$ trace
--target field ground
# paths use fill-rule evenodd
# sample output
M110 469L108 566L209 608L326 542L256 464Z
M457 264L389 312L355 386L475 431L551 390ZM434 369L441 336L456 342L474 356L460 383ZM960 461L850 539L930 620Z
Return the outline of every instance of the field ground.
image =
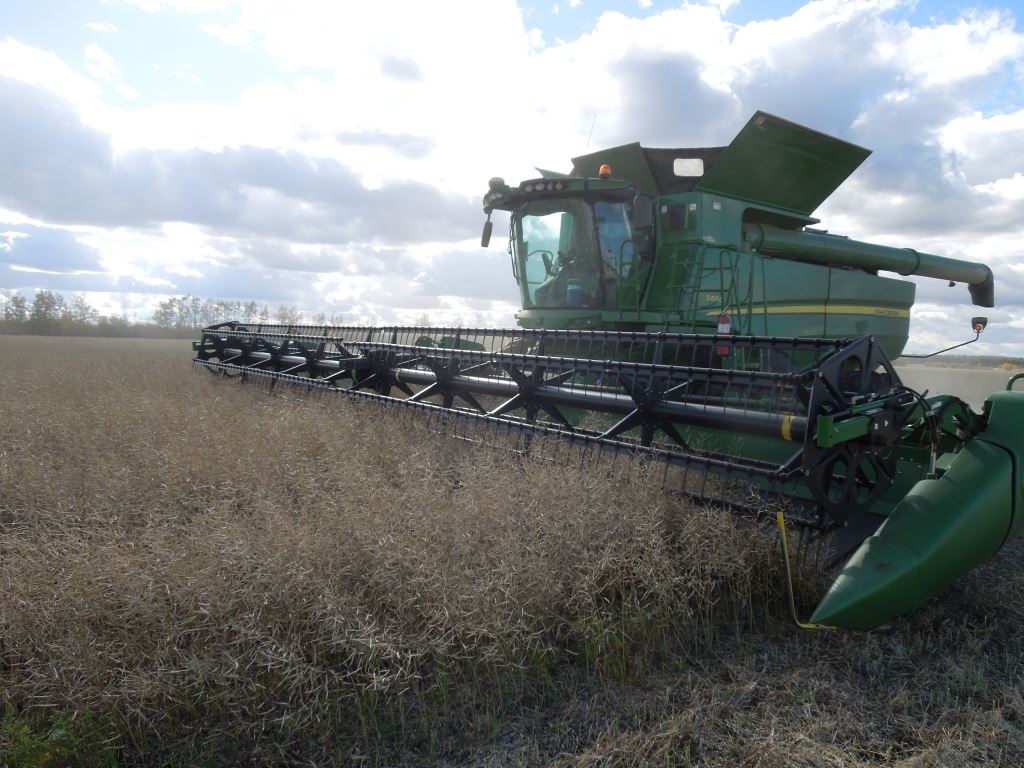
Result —
M936 363L925 365L920 363L906 364L897 361L896 368L904 384L922 392L927 390L930 394L951 393L955 394L980 413L987 397L992 392L1005 390L1008 382L1021 369L996 367L988 368L972 368L943 366ZM1017 382L1015 389L1024 388L1024 384Z
M778 553L771 533L753 530L723 512L675 503L644 479L642 468L606 463L551 445L527 461L436 434L420 422L378 409L279 396L193 371L183 342L2 337L0 352L0 765L120 765L780 766L1024 766L1024 542L1017 542L896 628L872 633L801 632L786 621ZM798 586L806 609L821 582L810 566Z

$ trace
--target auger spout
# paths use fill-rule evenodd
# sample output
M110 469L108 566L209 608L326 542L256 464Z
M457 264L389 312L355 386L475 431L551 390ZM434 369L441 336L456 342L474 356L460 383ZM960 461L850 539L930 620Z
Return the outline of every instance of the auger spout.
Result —
M744 224L744 241L752 251L781 258L823 265L852 267L871 271L886 270L906 276L914 275L966 283L974 304L983 307L994 307L994 279L991 269L983 264L920 252L913 249L884 246L820 232L788 230L756 223Z

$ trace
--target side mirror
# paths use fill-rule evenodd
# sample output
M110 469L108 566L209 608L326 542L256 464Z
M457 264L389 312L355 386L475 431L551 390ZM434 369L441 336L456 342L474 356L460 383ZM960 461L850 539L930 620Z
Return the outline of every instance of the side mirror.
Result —
M653 225L653 202L651 198L646 195L639 194L634 197L632 215L634 227L640 229L647 228Z
M493 223L488 216L488 218L484 225L481 238L481 247L486 248L488 247L491 237L493 227Z

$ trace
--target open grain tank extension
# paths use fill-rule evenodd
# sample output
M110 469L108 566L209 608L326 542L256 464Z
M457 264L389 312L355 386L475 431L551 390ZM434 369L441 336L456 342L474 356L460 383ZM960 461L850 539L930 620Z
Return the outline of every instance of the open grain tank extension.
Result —
M993 275L986 265L863 242L817 230L811 214L866 158L869 151L764 113L756 113L728 147L653 150L632 144L577 157L569 174L549 172L515 185L493 177L484 200L484 247L491 239L491 212L510 213L508 250L523 304L514 329L246 325L233 321L204 329L194 361L216 372L273 380L354 398L382 401L522 435L522 446L538 433L613 452L626 451L663 463L673 488L754 514L784 512L791 523L815 529L828 539L841 568L810 620L817 625L869 629L907 614L962 574L996 553L1024 523L1024 392L992 393L979 415L955 395L917 393L903 384L891 363L907 342L915 284L880 272L923 276L966 285L974 305L993 307ZM971 321L977 337L987 322L978 316Z

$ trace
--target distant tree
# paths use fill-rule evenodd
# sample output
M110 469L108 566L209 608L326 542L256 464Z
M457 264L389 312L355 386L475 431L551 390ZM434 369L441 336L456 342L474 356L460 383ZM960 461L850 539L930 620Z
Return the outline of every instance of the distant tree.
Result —
M153 323L164 328L172 328L177 324L178 314L178 298L173 298L158 303L156 310L154 310L152 318Z
M130 322L122 315L115 315L106 315L98 317L98 326L104 331L108 333L118 334L130 326Z
M244 320L245 308L246 305L240 301L232 301L223 303L222 320Z
M99 312L88 303L83 295L77 295L68 312L69 317L72 323L83 325L95 325L99 319Z
M44 290L39 290L35 295L29 315L29 319L36 322L57 321L69 312L64 298L59 294Z
M65 300L60 294L46 290L38 290L35 294L28 310L28 320L24 323L23 330L30 333L43 334L51 334L69 332L72 326L69 310Z
M280 305L275 314L275 321L280 324L289 325L295 325L301 323L302 319L302 314L296 308Z
M209 306L210 304L209 300L202 300L197 297L189 296L187 301L189 322L188 327L197 328L210 324L208 321L210 312Z
M197 328L202 326L204 317L204 301L191 295L186 295L177 300L177 315L176 324L178 327Z
M202 327L214 324L221 320L222 308L220 303L207 299L200 304L200 308L197 316L196 325Z
M241 306L240 318L243 322L250 323L258 322L260 313L257 303L254 301L250 301Z
M24 296L16 292L7 298L3 313L3 320L18 323L23 323L27 321L29 316L28 303Z
M211 314L211 322L221 322L231 320L240 320L240 303L235 301L218 301L214 303L214 310Z
M176 318L174 324L183 327L203 326L233 320L238 320L249 323L269 321L269 309L265 306L261 310L256 302L199 300L191 296L184 296L179 299L172 299L160 304L154 314L154 322L163 326L172 317Z

